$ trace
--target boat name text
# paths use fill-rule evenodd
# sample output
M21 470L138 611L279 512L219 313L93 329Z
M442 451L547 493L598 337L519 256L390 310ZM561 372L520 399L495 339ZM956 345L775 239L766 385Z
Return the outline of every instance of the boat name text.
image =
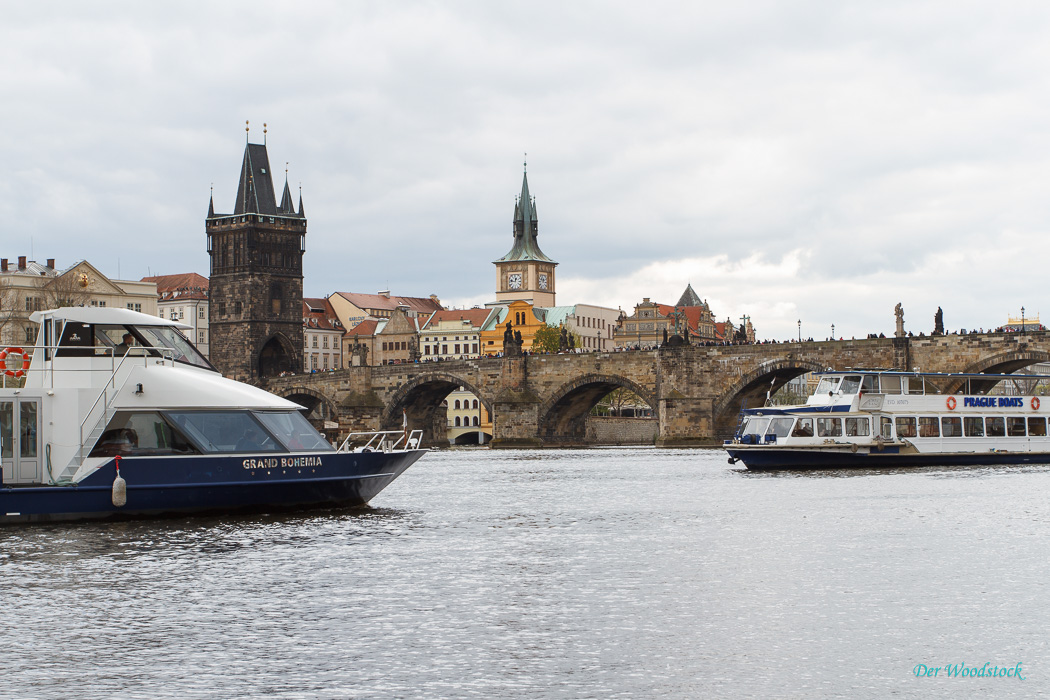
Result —
M245 459L242 463L243 468L250 469L292 468L311 467L323 466L321 457L272 458Z
M1021 398L995 397L964 397L963 407L995 407L1020 408L1024 406L1024 400Z

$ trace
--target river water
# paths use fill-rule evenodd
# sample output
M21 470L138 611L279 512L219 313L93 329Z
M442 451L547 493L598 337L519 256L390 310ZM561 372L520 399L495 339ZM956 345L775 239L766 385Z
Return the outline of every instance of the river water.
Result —
M749 473L718 450L599 449L554 451L491 451L478 448L431 453L365 508L303 514L0 528L0 698L369 698L1030 697L1050 691L1050 556L1050 467L921 469L895 472ZM1021 666L1021 675L969 677L968 668L987 665L990 674Z

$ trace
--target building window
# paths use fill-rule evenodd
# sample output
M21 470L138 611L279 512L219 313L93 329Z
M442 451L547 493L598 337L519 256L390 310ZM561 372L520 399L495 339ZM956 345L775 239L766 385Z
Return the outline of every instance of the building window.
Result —
M203 331L199 331L199 339L198 343L202 345L205 343L205 332Z
M329 357L327 354L323 355L323 369L327 370L329 366Z
M317 335L313 333L312 338L312 347L316 349L318 346Z
M460 352L460 343L459 345L458 343L454 345L454 354L459 354Z
M329 347L329 339L327 335L324 335L322 339L322 345L324 349L328 349Z
M205 310L203 306L202 306L198 308L198 318L200 319L204 319L205 317Z
M478 407L478 400L476 399L474 399L472 403L472 407L473 409L477 409Z
M479 352L478 345L477 343L474 343L472 352L476 354Z
M424 345L424 355L429 355L430 353L430 346L428 345Z
M479 420L477 416L473 416L472 418L472 422L474 426L478 426L479 424Z
M456 416L455 419L455 425L456 427L460 427L461 425L461 418L458 416Z
M454 409L458 411L461 407L461 405L460 400L456 399L454 403Z
M440 347L442 347L442 350L441 354L448 354L448 346L444 344Z

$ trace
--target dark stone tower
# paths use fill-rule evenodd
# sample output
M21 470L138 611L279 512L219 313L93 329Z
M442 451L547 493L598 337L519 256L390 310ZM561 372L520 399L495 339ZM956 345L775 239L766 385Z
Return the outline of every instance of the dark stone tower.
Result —
M266 145L248 143L245 149L234 214L215 214L213 198L206 219L207 249L211 259L210 286L210 360L225 376L243 381L256 381L288 371L302 372L304 347L302 311L303 289L302 257L304 252L307 223L300 193L299 212L295 211L287 181L280 206L276 202Z

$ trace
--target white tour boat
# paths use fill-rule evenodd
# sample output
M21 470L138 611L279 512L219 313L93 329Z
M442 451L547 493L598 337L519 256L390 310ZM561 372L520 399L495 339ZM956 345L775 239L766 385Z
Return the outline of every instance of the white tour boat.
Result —
M190 326L125 309L74 307L35 312L30 319L40 327L35 348L9 347L0 351L0 368L4 385L0 392L0 523L210 512L359 505L366 503L426 452L418 447L420 431L376 433L365 447L352 449L349 438L337 449L309 424L298 405L261 389L222 377L179 330Z
M870 468L934 465L980 465L1050 463L1050 438L1047 433L1048 399L1035 395L990 395L986 393L1004 379L1034 383L1050 377L1031 375L925 373L884 370L829 371L820 373L819 385L804 405L753 408L742 410L742 421L733 438L724 443L731 464L740 459L749 469L817 469L847 467Z

